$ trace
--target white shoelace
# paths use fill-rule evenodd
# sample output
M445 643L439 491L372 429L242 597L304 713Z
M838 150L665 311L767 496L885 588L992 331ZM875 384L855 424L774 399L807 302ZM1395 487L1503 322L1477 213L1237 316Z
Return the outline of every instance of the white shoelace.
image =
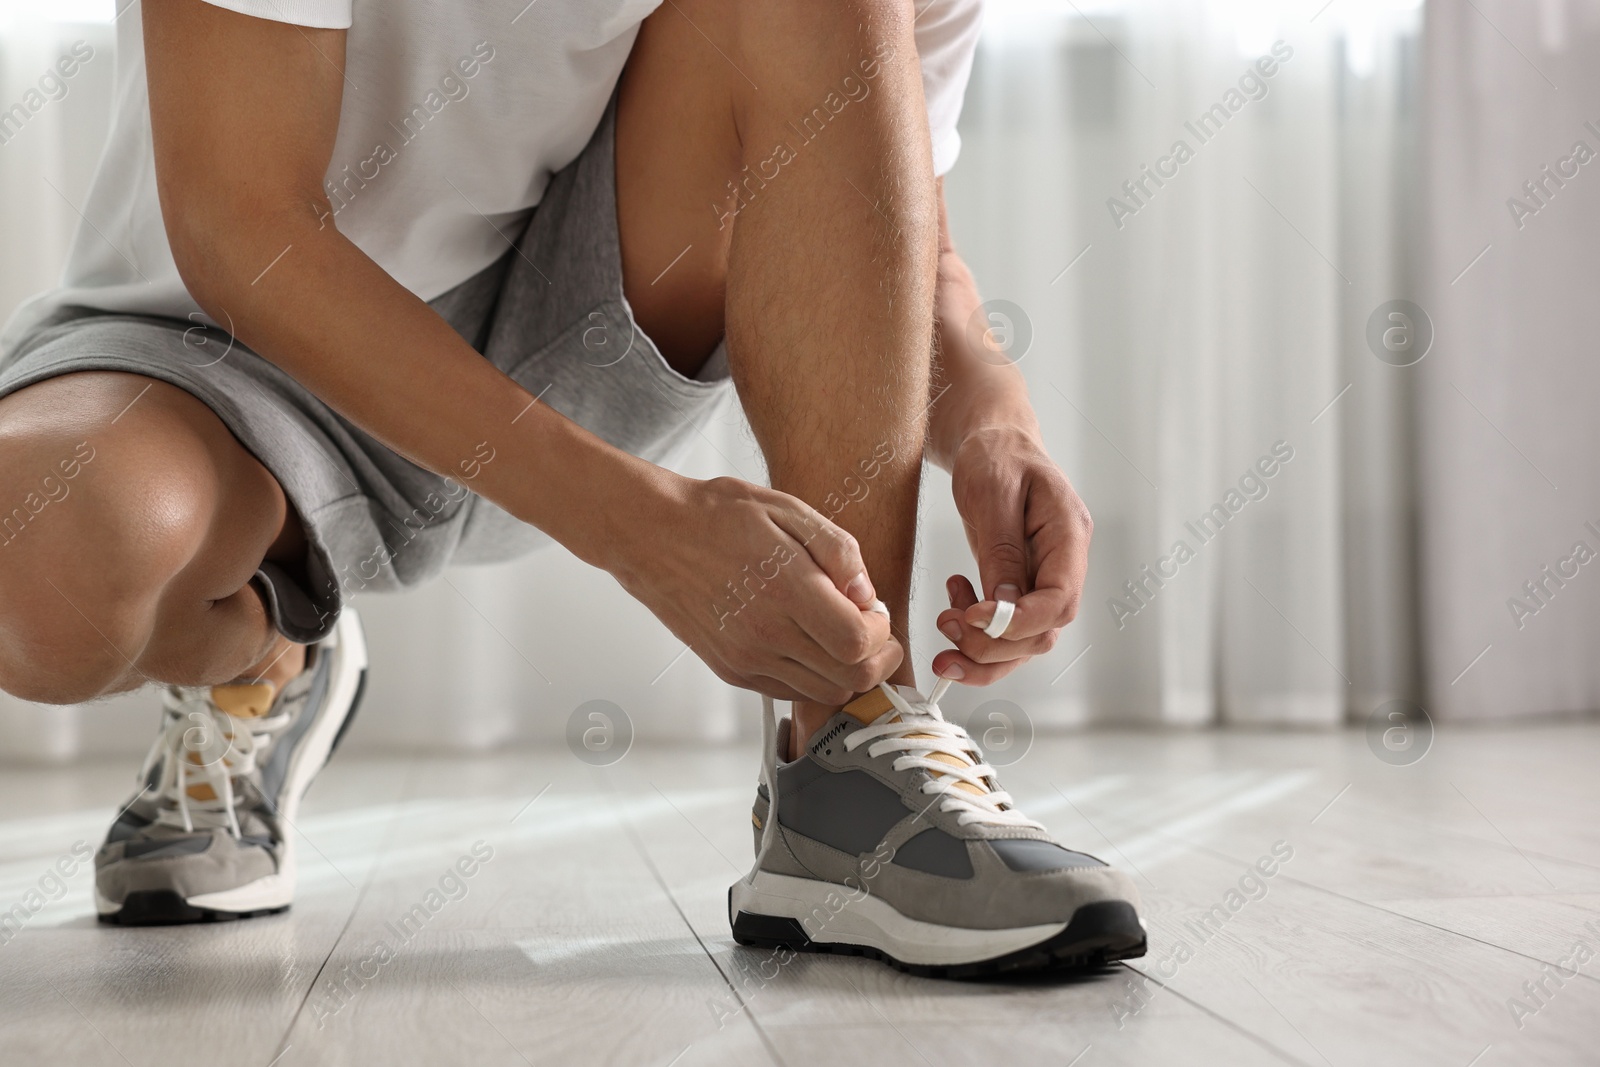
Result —
M898 771L921 767L931 773L921 792L944 798L938 802L942 812L959 811L958 825L975 823L1045 830L1044 826L1016 811L1010 794L995 787L995 769L982 761L980 750L963 727L945 720L938 703L953 683L942 678L926 698L914 690L912 700L887 683L879 683L894 707L844 740L848 751L867 743L869 758L902 751L891 766ZM774 699L763 695L763 774L769 802L758 855L746 880L751 885L774 841L778 810L777 763L777 713ZM935 753L956 758L961 766L931 758ZM959 787L958 782L968 782L983 792L973 793Z
M140 781L148 781L151 769L159 765L162 772L152 791L161 802L157 821L193 832L196 827L225 827L237 838L243 836L237 817L234 779L253 773L276 735L293 717L287 711L251 719L230 715L213 705L206 690L184 689L179 710L156 738L141 768ZM199 800L189 794L191 786L209 785L213 799Z
M977 823L999 826L1044 829L1043 825L1018 812L1009 793L998 788L995 769L983 761L981 752L964 727L945 719L937 702L951 684L942 680L929 697L911 700L888 684L880 685L894 706L872 723L850 734L844 741L847 752L866 744L868 755L873 758L895 752L905 753L891 763L895 772L921 768L931 774L920 790L925 794L944 797L938 806L943 813L959 812L958 825ZM978 792L962 788L962 782L973 786Z

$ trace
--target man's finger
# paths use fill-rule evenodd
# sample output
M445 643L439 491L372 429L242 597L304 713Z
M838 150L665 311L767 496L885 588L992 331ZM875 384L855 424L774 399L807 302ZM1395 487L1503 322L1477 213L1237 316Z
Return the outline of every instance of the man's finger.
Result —
M794 702L815 699L807 693L798 690L785 681L770 675L756 674L745 677L742 686L777 700Z
M853 690L840 678L831 677L828 671L818 667L826 667L826 659L815 646L801 638L799 646L771 657L758 669L760 673L786 684L803 694L805 699L827 704L843 704L854 696Z
M1065 509L1052 509L1055 513L1047 517L1033 537L1036 567L1031 591L1017 600L1013 617L1004 634L1007 639L1031 638L1067 624L1075 617L1087 571L1089 540L1088 525L1077 520ZM992 597L967 610L967 624L983 629L992 622L997 607Z
M1004 632L1004 641L1020 641L1030 639L1065 625L1070 621L1068 593L1061 588L1040 586L1016 601L1012 610L1012 617ZM982 601L967 611L965 619L967 625L987 635L991 629L999 606L995 600Z
M805 691L811 699L824 703L839 705L846 703L858 693L867 691L890 676L900 666L905 653L898 643L891 640L861 663L844 665L830 658L817 646L799 648L783 658L781 663L765 669L770 673ZM808 689L802 678L812 686L827 686L826 695L821 695L821 689Z
M987 600L1017 601L1025 590L1029 589L1027 538L1024 523L1026 503L1026 488L1020 483L996 485L973 525L973 540L978 563L981 585Z
M802 545L809 555L844 595L860 607L869 607L876 598L875 590L866 571L859 547L854 537L813 510L796 501L796 508L774 510L774 520L782 529Z
M947 581L946 586L952 607L939 615L938 623L940 631L958 644L958 649L948 649L936 655L932 664L935 675L972 686L984 686L999 680L1031 657L1025 650L1015 658L1001 657L1000 661L989 663L981 662L965 652L964 647L974 641L982 641L995 650L1008 650L1015 643L1008 639L991 639L981 633L981 629L968 626L964 620L965 613L980 603L971 582L963 575L953 575Z
M942 652L935 657L933 663L934 673L941 678L946 678L970 686L985 686L1001 679L1023 664L1025 659L1012 660L1001 663L987 664L977 663L959 651L954 649Z
M952 608L962 611L975 605L980 601L970 581L963 575L952 575L947 581L946 585L947 593Z
M997 590L997 597L990 622L982 630L989 638L998 639L1004 636L1015 614L1016 600L1005 596L1005 592L1010 587L1002 585Z
M979 664L991 664L1046 654L1053 649L1059 636L1059 629L1050 629L1033 637L995 639L976 627L966 625L961 613L954 609L948 609L939 615L937 623L939 631L950 639L967 658Z
M817 570L803 571L804 561L783 579L790 594L784 597L784 608L798 625L832 661L841 664L856 664L880 651L890 639L891 629L887 613L859 606L842 597L823 571Z

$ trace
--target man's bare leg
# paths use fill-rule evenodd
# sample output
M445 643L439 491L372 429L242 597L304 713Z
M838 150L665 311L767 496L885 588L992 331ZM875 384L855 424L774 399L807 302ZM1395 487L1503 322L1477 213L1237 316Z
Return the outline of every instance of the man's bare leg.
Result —
M726 331L733 378L776 487L807 502L856 538L876 593L887 605L902 648L907 649L909 591L928 396L937 247L937 205L910 4L867 0L822 4L678 0L645 21L623 79L618 115L618 199L627 295L642 325L679 369L692 374ZM838 704L802 703L795 708L795 749L838 709ZM891 680L915 681L908 654ZM783 595L777 582L760 595Z
M303 670L305 649L278 636L250 579L263 558L291 561L304 556L303 534L276 480L199 400L171 385L129 373L72 373L27 387L0 400L0 499L22 505L32 493L56 496L25 522L8 527L0 542L0 688L23 698L52 703L73 703L155 681L197 685L262 680L280 685Z
M935 198L907 2L720 3L674 0L646 22L625 75L618 118L618 191L626 292L642 324L681 371L696 370L725 326L735 381L776 487L809 503L853 535L903 644L930 371L934 292ZM806 760L767 779L750 812L760 836L755 868L729 888L729 921L736 942L763 948L859 950L921 973L953 977L1110 962L1146 951L1136 889L1126 875L1054 842L973 766L982 758L956 725L903 724L920 759L852 747L863 731L787 753ZM992 401L991 416L1028 426L1027 403L972 372L969 358L965 384L950 399ZM975 450L990 472L975 476L984 490L1018 491L1027 481L1024 454ZM819 105L834 113L776 169L761 164L800 135L787 126ZM829 703L797 705L794 724L800 744L836 711L829 694L805 690ZM943 655L944 674L955 678L970 654L976 679L989 650L968 640L961 652ZM948 462L964 434L950 427L944 400L931 446ZM1014 515L978 516L1009 537L1026 512L1019 502ZM889 50L868 84L857 64L882 46ZM726 195L730 175L743 187L746 164L758 176L733 204ZM985 588L1024 580L989 566ZM904 797L913 789L931 795L910 818ZM903 659L892 679L912 681L911 665ZM781 577L757 595L785 596ZM1041 490L1032 506L1066 503ZM854 70L853 98L838 106ZM946 363L969 353L948 345ZM872 684L850 675L838 684Z

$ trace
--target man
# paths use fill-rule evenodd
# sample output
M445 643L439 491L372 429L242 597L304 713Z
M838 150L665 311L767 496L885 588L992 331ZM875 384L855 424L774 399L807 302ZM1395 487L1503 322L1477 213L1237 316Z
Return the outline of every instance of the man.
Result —
M1051 647L1079 600L1090 529L1087 512L1046 452L1019 373L985 348L976 287L946 235L940 180L959 149L955 126L979 21L978 0L668 0L506 0L148 0L121 20L118 112L62 288L29 304L8 328L0 388L0 493L29 501L42 475L71 490L47 511L24 508L0 551L0 685L34 701L75 702L157 681L166 685L166 717L136 793L97 855L97 905L103 920L131 924L241 917L284 909L293 897L293 814L358 703L366 656L349 592L414 586L451 563L510 559L548 536L617 579L726 681L794 702L794 715L769 736L757 868L733 890L729 915L741 942L873 952L903 966L959 975L1121 958L1144 951L1133 886L1119 871L1058 845L1013 806L969 738L917 692L904 634L923 456L950 469L985 591L952 577L938 625L954 644L932 663L941 679L986 685ZM765 457L773 486L690 480L659 466L727 392L730 379Z

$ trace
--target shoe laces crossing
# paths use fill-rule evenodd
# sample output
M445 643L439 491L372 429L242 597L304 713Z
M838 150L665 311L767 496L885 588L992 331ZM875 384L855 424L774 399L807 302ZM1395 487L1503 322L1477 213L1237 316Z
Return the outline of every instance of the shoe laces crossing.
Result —
M843 742L848 752L865 745L872 759L900 752L891 765L898 772L921 768L930 776L921 788L922 793L940 798L939 811L958 814L957 823L962 826L978 823L996 826L1044 829L1043 825L1025 816L1015 806L1011 795L998 787L995 769L984 761L980 749L963 726L946 720L937 702L950 685L942 680L928 698L913 690L910 698L886 683L880 686L894 706L870 724L851 733Z
M926 698L913 689L914 700L908 699L889 683L879 683L894 707L844 740L848 751L869 742L868 756L875 758L893 752L902 752L893 765L897 771L915 767L929 771L929 780L922 785L922 793L938 796L941 812L959 812L958 825L982 822L991 825L1046 829L1017 810L1010 795L997 787L994 768L983 762L978 746L963 727L945 720L938 703L953 683L942 678ZM752 885L775 840L779 805L776 701L769 696L762 695L763 779L767 789L768 807L756 859L745 881Z
M171 687L169 693L176 698L176 708L170 705L166 722L149 750L140 773L140 781L149 782L151 771L158 768L158 776L150 788L159 802L157 821L192 832L196 827L227 828L236 839L243 836L236 810L240 797L235 782L254 774L277 735L293 718L287 709L251 719L229 714L212 702L207 688ZM191 788L209 786L210 798L193 797Z

